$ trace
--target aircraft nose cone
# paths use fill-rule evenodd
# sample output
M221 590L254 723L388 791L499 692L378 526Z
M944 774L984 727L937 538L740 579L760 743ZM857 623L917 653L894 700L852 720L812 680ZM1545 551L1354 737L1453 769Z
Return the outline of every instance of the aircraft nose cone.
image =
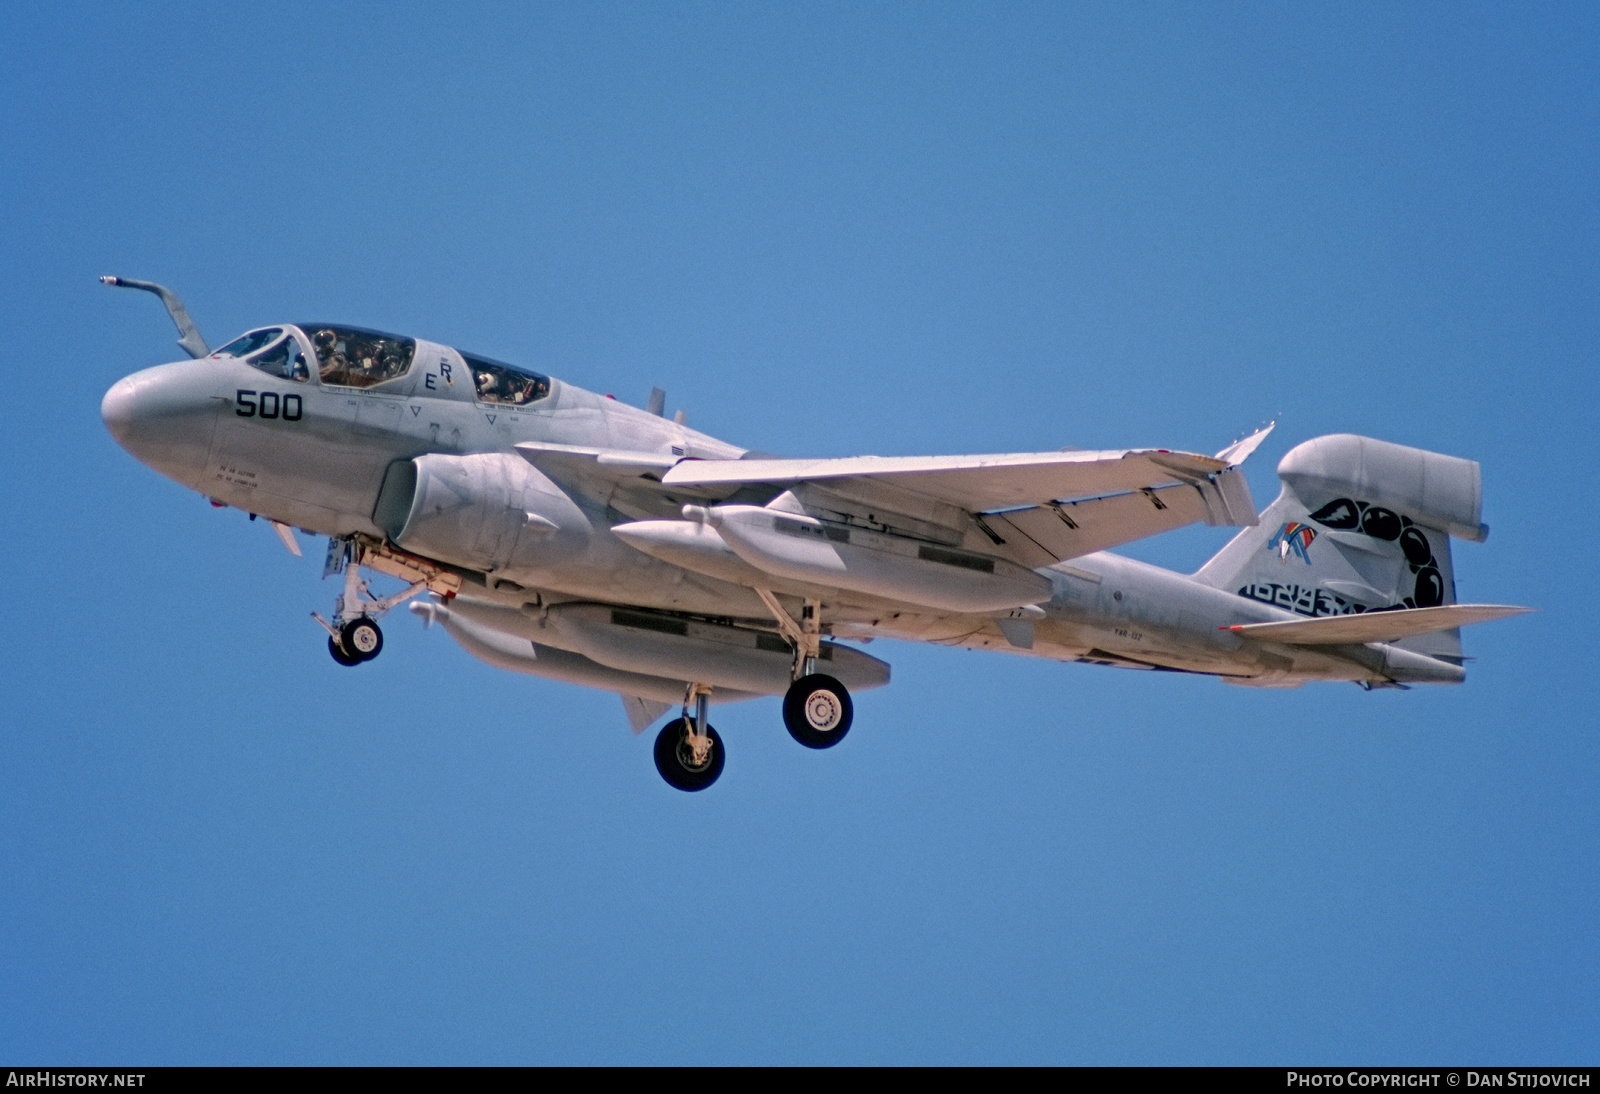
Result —
M184 485L196 488L207 465L219 403L212 393L213 381L200 362L185 362L143 370L117 382L105 393L100 412L107 428L117 443L141 462Z
M135 387L130 376L119 381L108 390L102 401L101 411L103 420L109 432L120 445L127 447L135 412Z

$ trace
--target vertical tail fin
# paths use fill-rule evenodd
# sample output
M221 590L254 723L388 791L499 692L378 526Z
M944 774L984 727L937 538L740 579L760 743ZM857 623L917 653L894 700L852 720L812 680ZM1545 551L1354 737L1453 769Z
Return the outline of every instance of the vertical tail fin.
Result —
M1450 536L1482 541L1489 531L1481 522L1481 477L1478 463L1344 433L1317 438L1293 448L1278 465L1282 490L1254 527L1244 529L1193 576L1203 583L1309 616L1345 614L1401 607L1430 607L1456 603ZM1458 630L1449 630L1396 643L1420 653L1457 661L1462 657Z

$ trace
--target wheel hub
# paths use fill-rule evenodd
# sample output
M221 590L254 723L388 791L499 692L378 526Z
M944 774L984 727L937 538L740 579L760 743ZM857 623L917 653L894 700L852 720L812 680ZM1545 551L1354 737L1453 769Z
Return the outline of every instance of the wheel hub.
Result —
M685 769L698 773L708 768L712 760L712 740L709 734L698 734L691 732L683 737L677 749L679 761Z
M807 697L804 707L805 718L810 727L819 732L829 732L838 727L843 715L842 706L835 695L828 691L818 690Z

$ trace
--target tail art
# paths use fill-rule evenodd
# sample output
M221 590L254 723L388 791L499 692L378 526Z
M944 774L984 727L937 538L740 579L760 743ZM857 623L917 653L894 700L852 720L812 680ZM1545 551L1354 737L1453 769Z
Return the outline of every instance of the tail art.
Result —
M1254 527L1245 529L1194 575L1197 580L1310 618L1402 609L1434 608L1457 603L1450 549L1451 535L1482 542L1489 530L1481 522L1481 477L1478 463L1348 434L1320 437L1293 448L1278 465L1283 490ZM1459 664L1462 652L1457 628L1409 637L1395 644Z

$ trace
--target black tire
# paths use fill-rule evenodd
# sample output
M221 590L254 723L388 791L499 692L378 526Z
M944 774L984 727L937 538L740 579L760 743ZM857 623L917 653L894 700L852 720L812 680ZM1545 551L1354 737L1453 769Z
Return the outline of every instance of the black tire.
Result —
M348 654L360 661L368 661L378 656L383 647L383 635L375 620L369 617L360 617L345 624L341 631L339 643Z
M848 732L853 721L853 704L845 685L827 674L813 674L801 678L790 686L783 701L783 717L786 728L796 741L809 748L824 749L838 744Z
M703 790L716 781L724 767L725 751L720 738L714 728L706 727L712 743L711 753L706 764L697 768L692 763L692 754L688 741L690 723L688 718L679 718L667 724L657 736L654 751L655 763L663 779L674 788L689 792Z
M361 659L351 657L331 635L328 640L329 653L339 665L350 667L361 663Z

